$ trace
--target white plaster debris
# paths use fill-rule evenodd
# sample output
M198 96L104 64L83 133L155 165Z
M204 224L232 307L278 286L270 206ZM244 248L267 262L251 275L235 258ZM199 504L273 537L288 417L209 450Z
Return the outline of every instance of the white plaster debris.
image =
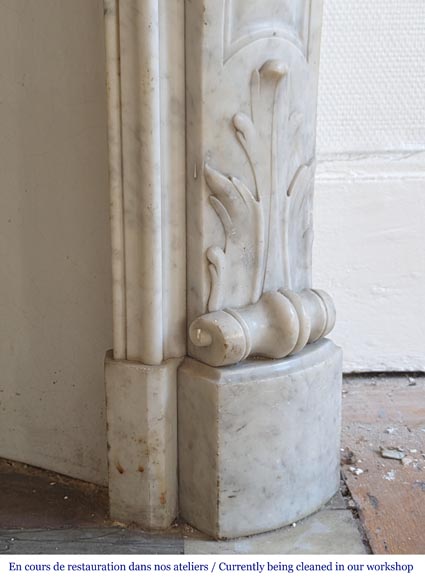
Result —
M380 447L380 452L382 457L385 458L402 461L401 460L406 456L404 449L400 447L396 448L388 448Z
M358 476L364 473L364 470L360 468L352 467L353 466L349 467L350 473L351 471L354 475Z
M388 472L383 476L385 480L392 481L394 481L396 478L396 472L393 470L392 470Z

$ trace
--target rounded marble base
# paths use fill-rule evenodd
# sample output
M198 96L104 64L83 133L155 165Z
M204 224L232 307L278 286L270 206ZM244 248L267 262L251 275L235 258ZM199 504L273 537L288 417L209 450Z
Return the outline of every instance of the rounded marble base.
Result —
M216 538L232 538L270 531L292 523L316 511L334 495L339 485L339 465L342 359L341 350L328 340L323 340L307 347L299 354L280 361L251 360L236 366L216 369L187 357L178 374L178 406L180 511L183 518L194 527Z

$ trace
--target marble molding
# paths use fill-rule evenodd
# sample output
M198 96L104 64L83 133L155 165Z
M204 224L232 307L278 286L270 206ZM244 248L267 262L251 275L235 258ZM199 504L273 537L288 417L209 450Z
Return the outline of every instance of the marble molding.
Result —
M109 115L109 154L111 205L113 276L114 358L121 360L131 360L158 366L164 359L181 357L186 351L186 293L185 108L184 66L184 0L104 0L106 40L108 105Z
M160 499L178 497L175 477L177 440L172 421L179 424L180 507L188 522L219 538L274 529L314 511L335 492L338 481L340 353L325 337L335 325L335 311L331 296L312 287L312 204L315 168L315 132L322 0L105 0L108 87L114 312L114 350L106 365L108 403L111 512L124 521L134 521L150 528L166 527L178 511L173 498L165 509ZM141 441L150 441L145 478L136 473L145 449ZM243 469L235 458L252 454L251 469ZM294 448L310 460L299 464ZM186 359L177 377L177 366L184 355ZM272 429L267 446L266 424ZM177 417L176 384L180 394Z
M105 366L108 424L110 508L113 518L140 524L149 529L167 528L177 516L177 447L176 430L170 426L177 420L176 395L176 377L177 365L186 352L185 103L184 58L184 0L104 0L108 107L114 334L113 363L108 356ZM124 468L123 474L116 466L117 462Z

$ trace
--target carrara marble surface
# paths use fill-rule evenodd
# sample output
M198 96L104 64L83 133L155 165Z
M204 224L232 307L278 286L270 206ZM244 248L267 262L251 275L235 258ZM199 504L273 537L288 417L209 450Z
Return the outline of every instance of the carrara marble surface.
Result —
M182 516L195 527L217 538L231 538L269 531L292 523L317 510L333 496L339 487L339 454L341 387L341 351L328 340L322 340L291 359L269 362L249 361L240 366L216 369L188 358L179 370L179 458L180 508Z
M190 3L186 12L187 176L188 238L188 316L190 327L188 345L190 355L216 367L257 355L272 358L281 358L299 350L313 339L308 327L321 326L322 331L314 335L317 341L332 329L334 321L333 301L328 297L327 320L324 324L319 310L303 305L303 291L311 288L312 270L311 258L313 237L312 200L314 185L316 112L321 10L321 3L302 0L291 2L222 0L218 2L200 0ZM253 320L258 327L264 324L264 318L280 325L281 333L278 340L288 346L277 351L273 346L276 339L263 333L256 345L251 345L253 332L248 328ZM240 310L258 303L262 305L247 311ZM273 298L264 298L274 292Z
M186 352L186 248L185 143L184 0L104 0L106 38L112 250L114 343L113 356L107 355L105 367L108 424L110 509L112 517L127 522L135 522L150 529L166 529L177 515L177 441L176 374L181 358Z
M106 373L108 400L111 508L120 518L158 528L167 526L176 512L177 482L175 475L178 423L179 499L181 512L190 524L219 538L252 534L286 525L319 508L338 487L341 352L324 338L334 327L335 311L331 296L312 287L313 203L317 88L322 0L106 0L108 58L111 184L114 279L115 360L107 358ZM147 469L135 473L145 452ZM180 356L187 356L179 371Z

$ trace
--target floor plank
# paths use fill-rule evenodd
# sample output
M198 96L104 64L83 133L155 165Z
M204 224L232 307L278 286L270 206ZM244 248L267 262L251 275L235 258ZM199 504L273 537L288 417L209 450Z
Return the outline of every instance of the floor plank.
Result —
M425 554L425 377L418 377L413 380L406 377L384 378L360 378L347 379L344 386L343 423L343 447L354 453L354 463L343 465L343 473L352 496L359 509L360 517L373 552L377 554ZM400 460L383 458L381 448L399 448L406 454L404 466ZM349 453L342 454L347 458Z
M114 527L107 528L80 529L20 530L0 530L0 554L90 554L94 555L101 554L113 555L126 554L143 555L184 554L184 546L183 539L175 534L158 534L148 533L137 530Z

